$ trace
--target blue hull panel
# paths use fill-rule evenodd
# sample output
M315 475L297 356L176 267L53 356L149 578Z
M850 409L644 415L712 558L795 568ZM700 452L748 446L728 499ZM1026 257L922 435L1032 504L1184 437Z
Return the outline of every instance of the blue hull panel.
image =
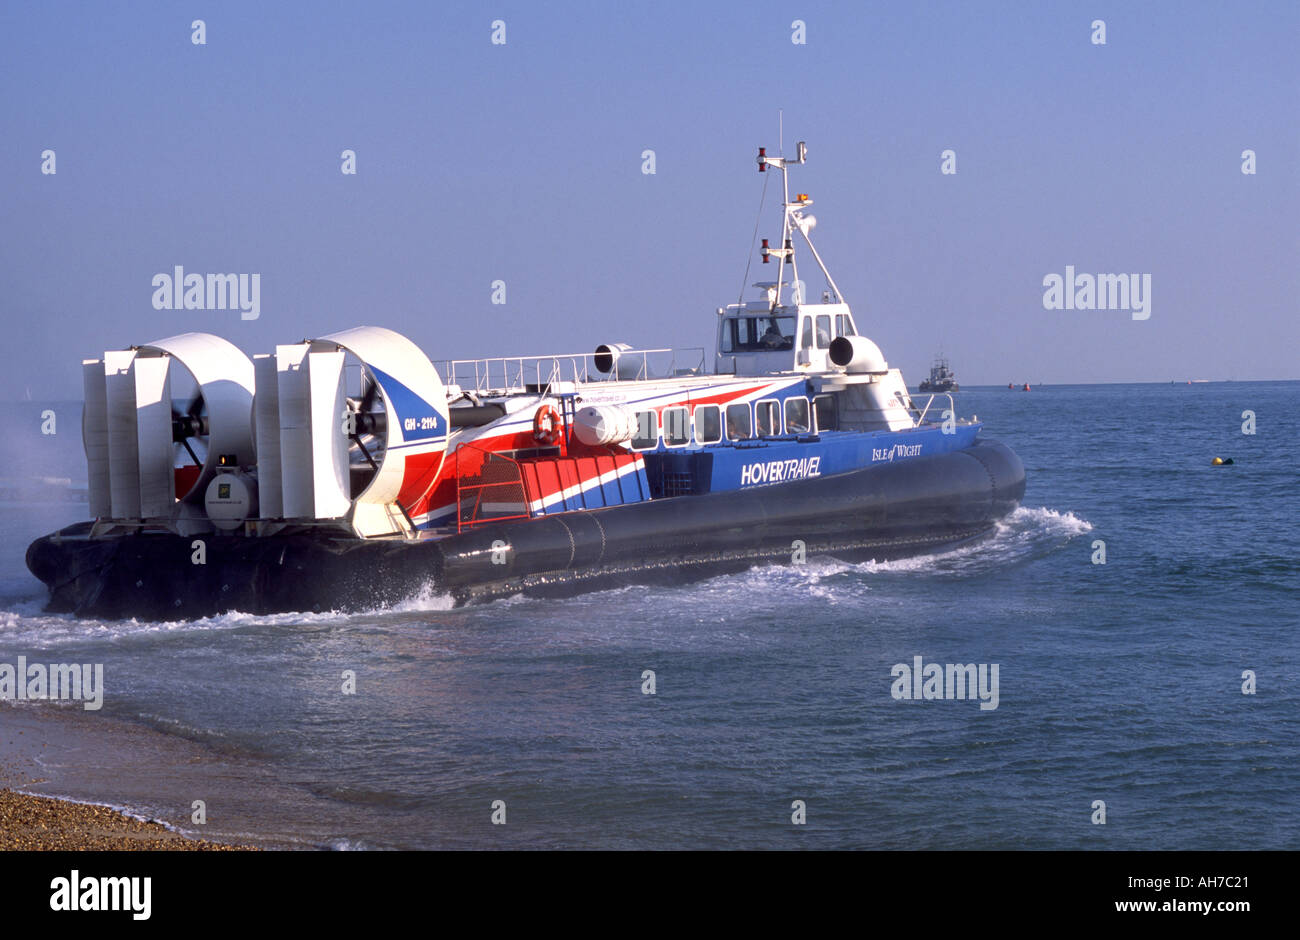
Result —
M724 492L828 476L900 461L940 455L969 448L975 443L981 424L957 425L948 432L934 425L900 431L851 432L837 431L806 435L728 442L693 448L662 449L644 454L653 496L657 497Z

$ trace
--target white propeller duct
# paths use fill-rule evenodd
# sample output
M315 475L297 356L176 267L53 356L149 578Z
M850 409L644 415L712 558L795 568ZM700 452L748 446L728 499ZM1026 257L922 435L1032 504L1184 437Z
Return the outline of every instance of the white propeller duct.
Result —
M178 502L199 502L223 455L242 465L252 463L254 454L251 431L253 364L237 347L222 338L206 333L186 333L127 349L106 352L102 360L83 360L84 391L83 438L88 464L90 510L96 518L174 520ZM188 390L185 402L172 400L173 390L183 385Z
M331 519L344 517L351 505L348 489L346 439L341 435L344 355L340 352L311 352L311 343L276 346L278 414L278 429L265 424L258 426L258 439L268 443L278 436L280 458L283 516L292 519ZM264 447L258 462L272 463L272 454ZM268 423L271 412L259 409L258 417Z
M274 359L257 359L259 402L256 408L259 478L263 517L269 518L278 495L283 519L338 519L347 516L358 534L373 535L405 531L411 526L407 512L432 488L442 465L449 429L445 390L438 374L419 347L402 335L380 327L357 327L293 345L278 346ZM346 370L349 357L360 362L360 385L355 396L349 394Z

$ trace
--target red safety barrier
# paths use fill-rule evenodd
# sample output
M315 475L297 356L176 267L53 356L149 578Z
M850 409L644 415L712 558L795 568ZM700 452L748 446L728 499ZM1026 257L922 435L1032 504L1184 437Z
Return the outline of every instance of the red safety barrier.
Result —
M518 462L509 457L468 444L462 444L449 456L450 472L456 481L458 513L457 518L458 531L483 523L530 518L529 503Z

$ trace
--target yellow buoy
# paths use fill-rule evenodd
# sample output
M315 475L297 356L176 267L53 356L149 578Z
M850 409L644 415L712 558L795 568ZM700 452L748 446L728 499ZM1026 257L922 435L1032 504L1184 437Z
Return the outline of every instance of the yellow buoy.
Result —
M1216 456L1212 461L1212 465L1219 466L1223 464L1222 458Z

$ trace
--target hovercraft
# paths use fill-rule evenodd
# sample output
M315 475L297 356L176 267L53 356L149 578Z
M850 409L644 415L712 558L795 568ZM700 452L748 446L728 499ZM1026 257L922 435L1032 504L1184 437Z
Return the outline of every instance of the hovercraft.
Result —
M450 595L458 604L518 594L560 596L636 583L678 584L770 563L799 564L823 555L845 560L888 559L933 552L984 537L1019 504L1026 484L1022 462L1006 445L981 438L979 421L958 418L950 394L915 404L900 373L864 335L812 243L808 194L789 195L788 170L807 159L802 141L794 159L758 154L758 169L781 171L784 193L781 247L762 241L761 262L777 264L775 280L757 282L758 299L718 308L714 369L705 371L704 350L638 349L609 342L588 353L433 362L413 341L382 327L359 327L294 343L251 358L217 335L189 332L84 361L84 435L91 520L40 538L27 549L27 566L50 588L49 610L93 617L194 618L236 610L251 613L374 609L425 591ZM796 258L794 237L805 243L827 285L818 302L808 302Z

